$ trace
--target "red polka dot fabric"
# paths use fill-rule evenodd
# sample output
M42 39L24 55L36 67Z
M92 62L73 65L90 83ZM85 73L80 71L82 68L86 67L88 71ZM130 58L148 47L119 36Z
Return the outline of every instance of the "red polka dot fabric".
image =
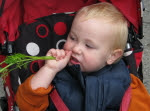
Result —
M36 28L36 33L39 37L44 38L48 36L49 32L49 31L48 27L44 24L39 24Z
M57 22L54 26L54 30L57 35L64 35L67 31L67 27L66 23L62 22Z

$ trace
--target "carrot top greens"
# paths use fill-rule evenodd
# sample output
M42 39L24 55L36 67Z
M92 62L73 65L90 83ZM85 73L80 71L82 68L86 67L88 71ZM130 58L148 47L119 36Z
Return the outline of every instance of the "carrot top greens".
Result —
M5 78L8 74L10 72L18 68L21 68L19 69L23 68L27 68L27 64L33 61L38 60L47 60L51 59L51 60L55 59L55 57L49 56L28 56L24 54L19 53L15 53L17 54L7 56L4 61L0 63L0 77L4 77ZM7 64L8 65L2 68L1 65L3 64ZM9 67L13 65L14 65L16 66L12 68L12 69Z

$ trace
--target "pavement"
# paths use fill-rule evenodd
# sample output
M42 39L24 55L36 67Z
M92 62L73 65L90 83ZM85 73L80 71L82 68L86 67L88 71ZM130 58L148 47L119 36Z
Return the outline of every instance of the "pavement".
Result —
M144 80L144 84L149 92L150 94L150 6L149 8L150 4L150 0L143 0L144 2L145 10L143 14L143 28L144 38L140 41L142 42L144 47L143 62L143 72Z
M150 93L150 6L149 8L150 4L150 0L143 0L144 2L145 11L143 13L143 28L144 38L140 41L142 42L144 47L143 60L143 70L144 84L146 87L149 93ZM5 95L5 91L4 93L2 81L0 78L0 97L6 96ZM0 110L1 111L1 108Z

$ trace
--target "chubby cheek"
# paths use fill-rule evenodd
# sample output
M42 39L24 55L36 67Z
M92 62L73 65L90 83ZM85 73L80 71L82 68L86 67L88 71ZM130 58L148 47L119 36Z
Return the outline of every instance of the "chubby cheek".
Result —
M83 64L82 70L89 72L91 72L96 71L100 69L106 65L104 61L105 60L102 60L95 55L91 57L86 57L86 61L85 59L86 63L85 61Z
M83 58L81 69L85 71L89 71L88 72L94 69L95 65L95 61L96 62L94 58L90 56L86 56L85 58L84 56L84 60Z

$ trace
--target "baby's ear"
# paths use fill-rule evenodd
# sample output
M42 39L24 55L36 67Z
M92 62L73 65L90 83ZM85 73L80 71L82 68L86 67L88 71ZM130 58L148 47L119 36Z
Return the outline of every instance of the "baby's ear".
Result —
M112 64L123 55L123 50L121 49L118 49L114 50L108 58L107 60L107 64L110 65Z

